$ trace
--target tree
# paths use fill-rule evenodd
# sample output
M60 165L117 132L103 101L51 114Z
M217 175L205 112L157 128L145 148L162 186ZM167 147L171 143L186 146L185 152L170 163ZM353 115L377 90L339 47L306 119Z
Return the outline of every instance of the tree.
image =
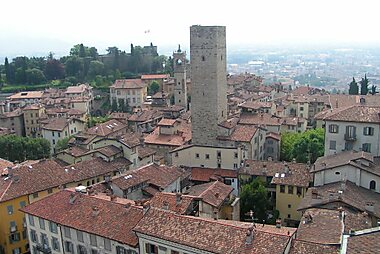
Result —
M86 52L83 44L81 44L83 43L79 44L79 57L83 58L86 57Z
M377 86L376 86L373 84L371 88L371 91L369 93L372 95L376 95L374 94L380 93L376 91Z
M118 110L118 106L117 101L116 99L113 99L111 105L111 110L112 112L116 112Z
M323 156L324 152L324 129L320 128L319 129L309 130L303 133L286 133L282 134L281 139L281 160L290 161L294 158L298 162L305 163L309 161L313 164L317 158Z
M12 83L14 82L14 78L11 72L11 68L8 61L8 59L6 56L4 65L6 78L7 83Z
M28 69L26 72L27 83L31 85L41 84L42 83L46 82L46 78L44 74L40 69L34 68L32 69Z
M99 61L95 60L92 60L89 65L88 76L90 79L94 79L97 75L103 75L104 73L105 68L103 63Z
M83 59L80 58L76 56L71 56L65 63L65 69L68 76L74 76L78 78L82 77L82 76L84 70L84 66Z
M354 77L353 76L353 80L349 85L349 94L352 95L358 95L359 93L359 88L357 82L356 82Z
M56 147L56 152L58 152L66 149L70 146L68 145L69 143L69 139L70 141L71 137L68 137L58 140L55 149Z
M241 218L249 219L249 216L247 216L252 209L253 213L253 216L261 222L263 221L267 221L268 217L267 211L269 210L270 203L268 199L268 192L266 188L265 184L260 178L256 178L256 179L249 183L243 185L242 190L240 196L241 214Z
M45 74L47 79L49 80L53 80L60 79L64 78L65 74L64 66L63 65L59 60L55 59L50 59L50 56L49 59L47 62L45 69Z
M159 93L160 87L160 86L158 82L156 81L152 81L149 87L148 88L148 93L149 95L153 95L157 93L158 91Z
M38 138L22 137L14 135L9 135L5 136L0 136L0 157L12 161L17 161L21 162L27 160L36 160L44 158L48 158L50 155L50 144L47 140L42 138Z
M361 85L360 94L363 95L367 95L368 93L368 89L369 81L366 76L366 73L364 78L361 78L363 79L359 82Z

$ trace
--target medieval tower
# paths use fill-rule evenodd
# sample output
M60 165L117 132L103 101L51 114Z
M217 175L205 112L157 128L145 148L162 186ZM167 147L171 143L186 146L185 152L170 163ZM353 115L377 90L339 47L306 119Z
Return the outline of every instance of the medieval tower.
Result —
M191 106L192 128L192 143L196 145L218 146L218 142L217 137L219 133L219 124L227 119L227 100L226 55L226 28L223 26L197 26L190 27L190 55L192 79L192 92Z
M187 81L186 72L186 52L182 52L179 45L178 50L173 53L174 77L175 84L174 91L174 95L175 103L173 104L177 105L182 106L187 110L187 88L186 79Z

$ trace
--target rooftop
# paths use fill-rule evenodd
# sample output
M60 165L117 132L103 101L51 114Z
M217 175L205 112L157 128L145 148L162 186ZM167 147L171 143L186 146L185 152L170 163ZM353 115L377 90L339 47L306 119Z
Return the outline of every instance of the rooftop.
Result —
M118 132L124 129L126 130L128 126L114 119L112 119L102 123L101 123L87 130L87 134L101 136L106 137Z
M143 209L133 206L127 207L123 204L84 194L78 193L68 190L64 190L57 193L53 194L22 209L26 213L57 223L57 224L94 234L125 244L135 247L138 245L138 238L132 230L135 225L140 221L143 216Z
M109 87L119 89L121 88L126 89L139 89L143 88L147 86L146 83L144 83L142 79L119 79L121 80L116 80L112 86Z
M210 204L211 206L219 208L223 203L229 196L233 190L233 188L221 182L217 181L192 186L187 192L186 195L197 197L203 200L203 202Z

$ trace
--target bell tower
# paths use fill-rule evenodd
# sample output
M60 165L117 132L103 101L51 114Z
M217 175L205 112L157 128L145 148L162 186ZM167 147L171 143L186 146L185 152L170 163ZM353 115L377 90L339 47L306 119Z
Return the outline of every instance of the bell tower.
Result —
M173 58L174 64L173 62L174 70L174 83L175 81L174 91L175 105L183 106L187 112L187 92L186 79L187 81L186 74L186 52L181 50L180 46L179 44L178 50L174 52L173 53Z

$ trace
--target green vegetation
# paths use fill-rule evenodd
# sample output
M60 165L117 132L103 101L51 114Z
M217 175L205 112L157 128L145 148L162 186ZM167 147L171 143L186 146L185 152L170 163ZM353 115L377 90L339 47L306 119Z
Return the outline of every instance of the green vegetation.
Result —
M153 82L149 85L148 89L148 93L149 95L153 95L159 91L160 90L160 86L158 82L156 81L151 81Z
M243 185L240 196L241 214L241 220L248 220L252 218L249 214L252 209L253 213L253 217L260 222L268 220L268 216L267 211L270 210L270 202L268 198L268 192L266 188L265 184L260 178L256 178L251 182Z
M291 161L295 158L297 162L304 163L308 162L313 163L315 162L317 158L323 156L324 152L324 128L317 128L319 129L309 130L303 133L285 133L281 135L281 160Z
M27 160L35 160L44 158L48 158L50 154L50 144L47 140L42 138L38 138L22 137L14 135L9 135L5 136L0 136L0 157L14 162L15 161L21 162Z
M294 77L294 80L299 82L302 85L309 85L315 87L322 87L333 83L337 81L337 79L330 77L319 77L315 74L303 74L305 75L301 75Z
M88 127L90 128L98 124L103 123L109 120L109 117L107 116L103 117L90 117L88 123Z
M127 53L118 49L117 47L108 47L106 55L99 55L98 50L94 47L89 47L82 44L77 44L71 48L70 55L62 57L58 59L54 58L54 54L50 52L47 57L32 57L30 58L23 56L12 59L5 58L4 65L0 65L0 87L2 87L2 92L15 92L25 90L38 90L50 87L55 87L62 88L73 84L86 82L90 83L96 88L107 91L109 86L117 79L126 78L135 78L145 73L168 73L172 72L170 60L165 56L157 54L157 48L151 44L150 46L143 47L131 45L131 53Z
M368 90L369 81L366 76L366 75L365 73L365 77L359 82L361 86L360 93L362 95L367 95L369 91Z
M68 143L69 145L69 139L70 141L71 137L68 137L58 140L55 149L56 147L56 153L57 153L68 148L69 147Z
M349 94L352 95L358 95L359 93L359 87L354 77L353 76L353 80L349 85Z

